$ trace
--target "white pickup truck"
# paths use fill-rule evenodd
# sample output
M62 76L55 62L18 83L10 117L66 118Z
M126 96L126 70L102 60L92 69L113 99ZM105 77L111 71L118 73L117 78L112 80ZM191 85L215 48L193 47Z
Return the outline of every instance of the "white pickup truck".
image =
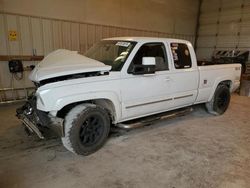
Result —
M40 138L44 138L43 131L44 127L55 130L60 136L65 147L72 152L83 155L91 154L100 148L105 142L109 134L110 128L126 121L160 113L204 102L209 113L217 115L223 114L228 107L230 100L230 94L240 86L241 64L198 66L194 50L190 42L184 40L160 38L126 37L103 39L87 51L84 56L74 51L64 50L56 50L44 58L31 73L30 78L35 84L37 89L24 106L17 110L17 115L31 132L35 132Z

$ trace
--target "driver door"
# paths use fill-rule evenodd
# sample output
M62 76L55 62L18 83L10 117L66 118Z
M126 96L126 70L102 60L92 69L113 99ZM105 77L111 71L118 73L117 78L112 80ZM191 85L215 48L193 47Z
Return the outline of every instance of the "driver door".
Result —
M171 88L170 80L168 76L169 71L168 60L165 45L162 43L156 42L158 43L147 43L142 45L137 52L132 61L128 69L128 73L125 78L121 79L122 105L122 119L127 120L132 119L136 117L140 117L163 111L165 111L171 102L171 98L170 94ZM150 74L138 75L133 74L134 69L134 65L142 65L142 57L155 57L156 61L156 69L154 74Z

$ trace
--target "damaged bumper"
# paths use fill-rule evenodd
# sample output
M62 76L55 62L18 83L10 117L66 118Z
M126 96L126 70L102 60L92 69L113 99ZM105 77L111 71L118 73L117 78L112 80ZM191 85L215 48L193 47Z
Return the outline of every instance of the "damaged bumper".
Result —
M17 115L17 116L23 123L28 129L29 131L35 133L40 139L44 139L44 137L42 133L39 129L38 126L28 119L25 115L21 114Z
M45 130L47 133L47 130L52 130L57 136L62 137L64 136L63 122L61 118L53 117L49 115L49 113L37 110L36 107L36 100L34 97L28 101L21 107L16 110L16 115L23 123L31 133L35 133L40 139L44 139L45 137Z

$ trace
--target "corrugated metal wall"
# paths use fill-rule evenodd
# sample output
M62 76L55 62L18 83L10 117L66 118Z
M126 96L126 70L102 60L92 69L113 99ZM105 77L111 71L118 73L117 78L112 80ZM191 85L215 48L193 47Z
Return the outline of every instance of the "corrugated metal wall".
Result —
M179 35L175 33L166 33L160 32L117 27L93 24L85 23L73 22L61 20L44 18L27 16L18 15L12 14L5 14L1 13L0 16L0 24L4 27L0 27L0 32L1 42L0 55L33 55L36 51L36 55L45 55L55 49L62 48L84 52L97 41L103 38L119 36L141 36L164 37L170 37L181 38L189 40L193 42L195 36L191 35ZM15 30L18 34L18 39L15 41L9 41L7 37L10 30Z
M141 36L164 37L168 37L186 39L194 43L194 35L182 35L175 33L167 33L152 31L118 27L96 24L84 23L62 20L16 14L6 13L0 13L0 55L46 55L55 49L62 48L79 51L79 52L83 53L96 42L103 38L119 36ZM28 79L27 76L30 72L24 72L24 79L20 81L15 80L9 72L7 62L0 61L0 88L19 87L28 87L33 85ZM8 32L13 30L17 32L17 40L11 42L8 38ZM0 92L0 100L4 98L13 98L12 91L7 92ZM36 64L38 62L23 62L25 66L32 64ZM17 97L23 96L24 92L18 91Z
M250 49L250 0L203 0L201 7L201 13L199 23L199 27L197 45L197 53L198 59L210 59L212 55L214 50L243 49Z

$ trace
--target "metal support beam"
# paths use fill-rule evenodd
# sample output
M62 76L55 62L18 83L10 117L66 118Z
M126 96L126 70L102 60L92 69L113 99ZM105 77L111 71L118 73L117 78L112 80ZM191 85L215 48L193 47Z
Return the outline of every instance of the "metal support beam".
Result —
M199 22L201 13L201 8L203 0L199 0L198 8L197 17L196 24L195 35L194 48L196 52L197 48L197 43L199 31L200 21Z

